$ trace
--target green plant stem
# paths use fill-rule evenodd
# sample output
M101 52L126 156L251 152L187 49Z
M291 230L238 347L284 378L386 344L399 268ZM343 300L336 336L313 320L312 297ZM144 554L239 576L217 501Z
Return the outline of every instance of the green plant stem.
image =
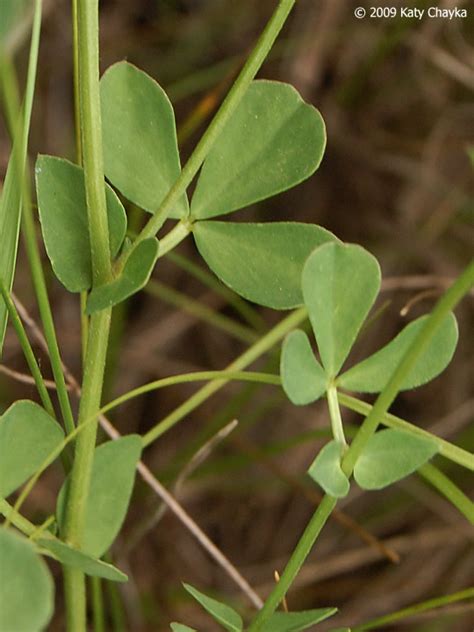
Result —
M452 504L468 519L471 524L474 524L474 503L463 493L461 489L456 485L441 471L431 463L427 463L418 469L418 474L432 485L436 489Z
M279 4L269 21L224 101L184 167L180 176L167 195L160 206L139 234L127 256L143 240L154 236L159 230L194 178L224 127L234 112L244 95L248 87L263 63L294 5L296 0L280 0Z
M337 391L336 387L331 384L327 390L327 398L332 430L334 439L346 448L347 444L345 437L339 405Z
M182 242L192 231L192 224L189 220L185 219L178 222L171 231L170 231L160 240L158 258L161 258Z
M36 531L36 526L29 521L25 518L18 512L15 509L9 502L2 498L0 498L0 513L12 524L24 534L28 536L32 535Z
M77 19L79 74L80 114L85 182L89 232L91 240L91 252L93 288L107 282L111 279L111 266L104 180L99 85L98 0L77 0ZM91 418L95 419L93 423L87 424L76 440L74 464L71 473L65 520L64 535L67 542L81 549L85 520L85 512L90 482L97 431L97 414L101 400L112 310L107 309L93 315L90 320L79 414L79 424ZM65 569L65 592L68 629L75 632L86 632L86 602L84 574L76 569Z
M23 237L31 271L31 275L47 345L51 365L60 407L65 429L69 433L74 429L74 420L64 375L62 362L58 345L52 312L49 300L36 233L29 180L25 175L23 186ZM5 67L11 78L8 89L4 89L4 102L10 135L13 136L15 118L20 114L20 103L18 91L18 85L14 67L11 60L5 60Z
M80 120L80 89L79 66L79 47L78 24L78 7L77 0L72 0L71 9L72 24L73 44L73 76L74 98L74 108L76 161L78 165L82 165L82 144ZM89 318L86 312L87 292L80 292L80 299L81 340L82 362L84 366L87 347L87 343L89 323Z
M79 426L84 422L94 419L94 423L87 423L76 439L75 456L71 474L64 530L65 541L77 548L81 549L85 520L85 512L90 482L97 431L97 416L100 405L110 324L110 309L93 314L91 320L79 414ZM65 568L65 586L69 630L84 632L86 626L84 574L80 571Z
M260 629L269 616L274 612L286 594L289 587L298 573L311 550L317 538L333 510L336 505L336 499L326 494L319 505L317 510L313 515L305 529L285 569L275 587L256 617L248 629L248 632L255 632Z
M213 310L209 307L196 300L189 297L185 294L177 291L154 279L150 280L145 289L146 292L210 324L214 327L223 331L237 339L246 343L254 343L259 337L258 333L254 331L234 320Z
M232 371L242 371L269 350L284 337L287 333L300 324L307 318L307 312L305 308L299 308L281 321L271 330L229 365L225 370ZM178 423L202 403L224 386L228 380L220 379L207 384L145 434L143 440L145 447L151 443Z
M342 467L346 475L351 475L355 464L370 437L374 434L381 419L388 410L398 393L406 376L410 371L428 344L430 340L449 312L453 310L457 304L468 291L474 283L474 258L463 272L448 290L442 296L429 316L424 326L400 362L363 423L342 462Z
M93 624L94 628L94 632L106 632L103 594L102 581L99 577L90 577L89 582L92 598Z
M26 360L36 385L41 400L46 411L55 419L55 413L53 405L47 389L37 361L22 322L8 291L0 278L0 292L7 309L11 322L15 330Z
M402 430L414 435L429 439L435 441L438 445L440 454L451 461L468 469L474 471L474 455L463 449L431 433L408 422L390 413L384 413L379 422L388 427ZM371 405L358 399L338 391L338 398L340 403L347 408L366 416L373 410Z
M104 414L124 403L143 394L163 388L184 383L191 383L199 381L207 381L224 380L229 381L234 380L248 382L256 382L261 384L280 385L281 381L278 375L264 373L222 370L224 371L207 371L195 372L173 376L154 381L134 389L115 399L101 408L100 413Z
M409 617L438 608L461 601L474 598L474 588L469 588L449 595L445 595L428 600L403 609L385 616L375 619L367 623L354 627L352 632L365 632L369 630L378 630L381 626L394 624L396 622Z
M355 438L342 460L341 466L345 474L350 477L357 459L370 438L375 432L379 423L395 398L405 378L446 316L453 309L474 283L474 259L441 298L428 318L425 325L418 335L393 373L386 386L380 394L370 412L364 421ZM258 632L273 613L289 589L306 557L311 550L322 528L328 519L336 503L335 499L326 494L323 499L297 545L279 581L252 623L249 628L249 632Z

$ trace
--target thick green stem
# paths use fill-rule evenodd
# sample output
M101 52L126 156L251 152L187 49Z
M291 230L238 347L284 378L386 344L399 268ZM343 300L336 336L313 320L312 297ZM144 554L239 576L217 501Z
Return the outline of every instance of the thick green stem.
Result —
M154 236L159 230L197 173L225 125L232 115L243 97L248 87L261 67L284 24L296 0L280 0L279 5L270 19L236 80L209 127L203 135L183 170L180 176L158 209L138 236L127 256L136 245L143 240Z
M104 181L99 85L98 22L98 0L77 0L77 21L79 72L80 116L89 231L91 243L91 256L94 288L111 279L111 267ZM85 512L89 490L97 430L97 421L86 425L76 440L75 454L67 502L64 535L67 542L81 549L85 522ZM79 423L97 416L101 400L112 310L108 309L93 315L90 321L79 415ZM76 569L65 569L65 589L68 630L75 632L86 632L86 602L84 574Z

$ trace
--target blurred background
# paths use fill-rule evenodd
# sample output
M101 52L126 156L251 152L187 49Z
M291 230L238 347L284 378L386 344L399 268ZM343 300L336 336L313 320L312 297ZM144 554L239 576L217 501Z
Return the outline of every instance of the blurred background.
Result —
M232 215L232 221L295 220L320 224L345 241L360 243L379 258L385 281L372 320L352 358L353 362L384 344L411 319L430 310L441 292L471 259L474 242L473 170L466 151L474 142L474 3L464 0L430 1L300 0L259 76L288 82L321 111L328 129L328 147L321 167L313 177L295 189ZM144 462L262 599L269 593L320 498L318 489L304 474L327 437L328 419L324 401L308 407L294 408L275 387L231 384L206 400L144 452ZM363 493L355 488L339 505L339 513L328 524L287 597L290 610L337 605L341 613L317 629L358 624L424 600L463 589L474 581L473 531L462 516L419 477L413 476L383 492ZM165 88L175 106L183 164L207 124L277 3L271 0L101 0L101 70L125 58L150 74ZM190 238L170 257L162 258L147 289L115 312L105 400L154 379L178 373L226 367L285 315L236 301L207 272ZM103 586L109 630L165 631L173 620L183 621L203 632L218 629L185 592L180 583L186 581L249 614L252 602L182 521L165 507L155 492L139 476L126 524L110 556L131 578L126 585ZM31 163L39 151L74 159L74 141L70 4L67 0L46 1L30 147ZM473 341L474 297L471 293L457 310L461 340L453 361L445 373L424 388L398 396L392 412L468 449L474 445ZM197 385L183 385L148 394L120 408L110 418L121 433L144 433L199 390ZM44 258L64 360L74 376L80 376L80 326L78 298L67 293L54 278ZM469 632L474 628L474 604L464 602L389 626L389 630ZM3 409L17 398L36 398L34 387L24 382L27 370L16 338L9 329L0 371L0 399ZM353 9L388 6L467 8L466 19L355 18ZM61 476L54 468L40 480L28 502L28 515L39 523L53 511ZM25 254L21 249L14 292L36 322L38 315ZM446 460L434 460L467 494L474 492L473 476ZM0 167L3 177L11 147L2 121L0 125ZM278 371L278 347L252 365L258 370ZM21 78L25 73L28 48L19 36L15 56ZM60 567L53 567L58 580L58 614L51 629L63 630ZM138 229L146 219L140 210L129 207L130 223ZM361 417L344 410L344 423L355 430ZM50 372L46 355L36 346L45 373Z

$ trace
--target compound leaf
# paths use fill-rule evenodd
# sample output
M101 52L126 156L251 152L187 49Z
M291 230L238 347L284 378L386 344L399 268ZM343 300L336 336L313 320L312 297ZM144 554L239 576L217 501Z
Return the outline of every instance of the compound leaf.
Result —
M92 284L91 249L89 235L87 209L83 169L67 160L52 156L42 155L38 157L35 170L38 205L43 237L47 253L56 276L69 291L76 292L88 290ZM112 258L117 254L125 237L127 222L124 208L114 191L106 184L106 195L111 252Z
M185 583L183 585L187 592L219 623L227 630L230 632L240 632L243 628L243 621L239 614L232 608L204 594L192 586Z
M428 316L423 316L409 324L387 345L371 356L350 369L339 377L338 384L344 388L355 391L372 393L382 391L400 362L424 326ZM455 350L458 338L458 330L455 317L451 312L438 328L414 366L405 379L400 390L412 389L428 382L433 379L443 371L451 360Z
M341 468L342 445L338 442L333 440L322 448L308 470L309 476L322 487L325 492L334 497L339 498L345 497L349 493L350 484L348 479Z
M83 547L83 551L93 557L101 557L108 549L113 542L121 527L127 511L135 478L135 469L141 453L142 445L141 438L137 435L129 435L114 441L108 441L96 448L95 453L89 494L87 503ZM69 478L67 478L58 496L57 515L60 526L64 525L65 509L65 497L69 483Z
M327 378L324 370L315 357L307 335L301 330L295 330L286 337L282 347L282 352L280 364L280 370L283 389L292 403L296 405L306 405L320 398L326 390L327 384Z
M191 204L191 214L199 219L223 215L291 188L312 175L321 162L326 142L325 126L322 117L314 107L305 103L295 89L290 85L273 81L260 81L252 82L235 112L224 128L204 163Z
M297 612L275 612L262 627L262 632L300 632L313 626L336 614L338 608L323 608Z
M81 570L87 575L100 577L112 581L125 582L128 578L124 573L112 565L90 556L85 553L74 548L58 539L48 538L41 538L35 541L40 546L46 550L46 554L51 556L62 564L68 566Z
M322 362L328 376L332 378L336 376L345 360L371 307L374 302L380 287L380 269L376 259L360 246L333 242L325 244L317 248L308 259L304 267L302 279L302 286L305 305L307 306Z
M179 177L181 170L173 108L166 94L155 80L128 62L119 62L110 67L104 74L100 82L103 134L104 160L105 174L112 184L127 198L142 208L150 212L155 212L172 186ZM171 217L182 217L188 215L188 203L184 195Z
M25 400L20 400L13 404L3 415L0 419L0 497L7 497L19 487L31 476L36 472L51 452L59 446L65 437L63 431L57 422L42 408L33 402Z
M370 438L366 446L355 465L354 472L354 478L361 488L369 490L381 489L409 475L415 471L435 455L438 451L438 445L434 440L412 435L396 429L387 429L378 432Z
M337 239L330 232L316 225L292 222L250 223L240 223L216 221L196 222L194 229L194 236L199 252L210 268L224 283L241 296L258 304L277 309L291 309L303 303L300 282L304 262L317 245Z
M45 563L28 540L5 528L0 528L0 563L2 580L0 582L0 630L4 631L39 632L47 626L53 613L54 603L54 584L50 573Z
M86 312L90 314L115 305L123 301L139 291L147 284L158 256L158 251L159 245L156 237L142 240L130 254L120 275L114 280L107 284L102 285L95 288L90 292L87 302Z

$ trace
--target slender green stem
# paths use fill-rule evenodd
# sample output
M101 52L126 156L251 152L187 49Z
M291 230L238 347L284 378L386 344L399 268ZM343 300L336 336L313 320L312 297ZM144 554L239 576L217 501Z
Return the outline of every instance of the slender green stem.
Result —
M105 632L105 618L103 594L103 585L102 580L98 577L90 577L89 585L91 590L93 619L94 632Z
M446 475L431 463L427 463L418 469L418 474L427 481L434 487L469 520L471 524L474 524L474 504L459 487L452 482Z
M336 499L326 494L322 500L317 510L313 515L299 541L285 569L275 587L256 617L248 629L248 632L256 632L261 629L266 620L270 617L285 596L287 591L313 547L313 545L333 510L336 504Z
M162 257L172 250L188 236L192 231L192 224L189 220L185 219L178 222L172 230L166 234L166 236L160 239L158 259Z
M180 309L189 313L234 337L237 339L247 343L254 343L259 337L258 333L236 321L216 311L196 300L189 297L185 294L177 291L154 279L150 280L145 289L146 292Z
M54 408L37 361L22 322L8 291L0 278L0 292L7 309L12 324L15 330L26 360L32 375L45 410L54 418L55 414Z
M79 55L78 13L78 7L77 0L72 0L71 8L73 43L73 74L74 96L74 108L76 161L78 165L82 165L82 144L80 118L80 98ZM87 292L80 292L80 299L81 340L82 362L84 366L87 347L87 343L89 323L89 318L86 312Z
M28 536L32 535L36 531L36 526L28 520L21 515L10 503L4 499L0 497L0 513L6 518L8 522L12 524L24 534Z
M294 5L296 0L280 0L279 4L269 21L228 94L217 113L196 147L178 179L165 198L160 206L138 236L133 245L132 249L128 251L127 255L143 240L154 236L159 230L190 184L197 173L225 125L232 115L243 97L248 87L263 63Z
M334 439L340 443L345 447L347 444L344 433L343 425L339 405L337 391L336 387L334 385L330 385L327 391L327 398L332 430Z
M83 156L89 232L91 241L91 252L93 287L106 283L111 277L111 266L104 180L99 85L98 0L77 0L77 20L79 71L80 114ZM101 400L112 310L107 309L93 315L90 320L79 416L79 424L92 417L96 421L86 425L76 440L75 457L71 474L65 521L64 534L66 541L80 549L82 544L85 522L85 512L90 483L97 429L97 414ZM76 569L65 569L65 591L68 629L77 632L86 632L86 602L84 574Z
M474 258L463 272L449 289L443 295L428 318L423 328L419 333L397 367L366 418L344 458L342 463L342 467L346 475L350 475L357 460L369 439L375 432L380 421L396 397L405 378L423 352L432 337L447 315L469 290L474 283Z
M172 376L154 381L132 390L115 399L101 408L100 413L104 414L124 403L143 394L171 386L187 383L191 383L199 381L213 381L217 380L255 382L262 384L280 385L281 381L278 375L264 373L222 370L224 371L204 371Z
M289 315L229 365L225 370L232 371L242 371L278 343L287 333L300 324L307 318L306 308L300 308ZM229 380L221 379L207 384L171 413L152 428L143 438L144 445L147 446L178 423L196 408L223 387Z
M474 259L440 299L427 320L425 325L393 373L386 386L377 399L372 409L364 421L355 438L342 460L342 469L348 477L351 475L356 461L367 442L375 432L379 423L395 398L406 375L411 369L435 332L446 316L469 290L474 282ZM311 550L323 526L328 519L336 503L335 499L326 494L297 545L279 581L249 628L249 632L258 632L275 610L289 589L306 557Z
M373 620L367 623L354 627L352 632L365 632L369 630L379 630L380 626L391 625L400 620L425 612L464 600L466 600L474 598L474 588L470 588L448 595L444 595L411 606L385 616Z
M384 413L379 422L388 427L402 430L414 435L419 436L433 440L438 444L440 454L451 461L466 468L474 471L474 455L463 449L431 433L408 422L390 413ZM338 392L338 398L340 403L347 408L366 416L370 413L373 407L367 403L343 393Z
M36 235L29 178L25 176L23 184L23 237L31 271L31 276L46 340L60 407L66 432L71 432L74 427L74 420L67 390L51 308ZM4 102L10 135L13 135L15 118L20 114L20 104L17 85L17 80L14 67L10 60L5 60L5 68L12 77L9 88L4 90Z

